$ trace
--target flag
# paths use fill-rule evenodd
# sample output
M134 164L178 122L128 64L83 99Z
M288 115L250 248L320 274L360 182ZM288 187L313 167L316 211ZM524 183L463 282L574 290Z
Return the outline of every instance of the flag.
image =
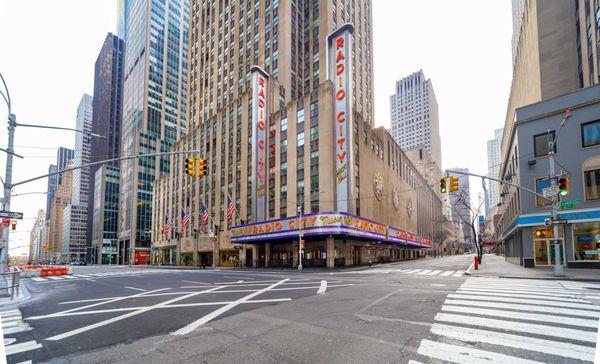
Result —
M231 225L233 222L233 216L236 209L231 197L228 192L227 198L228 196L228 203L227 214L227 218Z
M208 220L209 216L208 212L202 201L200 201L201 220L201 230L205 231L205 227Z
M181 222L182 230L185 229L189 222L189 215L188 217L183 209L181 211Z
M168 235L170 233L171 223L171 222L168 216L166 216L166 219L164 229L164 233Z

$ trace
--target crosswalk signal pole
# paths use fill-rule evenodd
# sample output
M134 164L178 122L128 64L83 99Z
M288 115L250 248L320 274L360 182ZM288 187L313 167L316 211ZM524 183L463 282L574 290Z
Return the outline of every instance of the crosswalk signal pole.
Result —
M16 122L16 116L13 114L9 114L8 121L8 139L6 167L4 184L3 207L3 211L10 211L11 188L12 180L13 159L14 147L14 134ZM6 225L2 230L2 243L0 261L0 272L3 273L7 272L8 268L9 233L9 229Z
M549 140L548 144L549 150L549 175L551 179L551 186L553 191L552 202L552 214L554 246L554 251L555 261L553 273L555 277L562 277L565 275L563 267L561 263L561 249L559 235L559 231L557 222L558 218L558 206L559 202L558 195L554 193L557 187L557 182L555 174L555 167L554 154L555 141L550 132L548 132Z

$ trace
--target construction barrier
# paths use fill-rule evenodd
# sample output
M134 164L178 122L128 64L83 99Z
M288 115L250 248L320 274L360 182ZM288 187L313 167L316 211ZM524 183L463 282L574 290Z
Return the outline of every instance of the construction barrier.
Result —
M72 274L72 267L58 266L24 266L22 270L22 277L40 277L51 276L68 275Z

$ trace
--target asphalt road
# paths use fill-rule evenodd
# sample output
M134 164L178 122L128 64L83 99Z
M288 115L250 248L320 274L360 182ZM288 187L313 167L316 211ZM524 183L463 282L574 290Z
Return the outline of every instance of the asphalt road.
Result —
M509 281L485 278L469 278L461 273L470 265L472 257L459 256L378 266L366 269L311 273L214 270L189 271L119 267L80 267L71 279L27 281L33 298L21 305L18 312L6 312L13 321L33 329L4 336L12 341L6 347L21 352L8 355L8 362L104 363L259 362L313 363L382 362L418 363L461 362L517 362L523 358L552 363L584 363L594 351L600 308L593 300L600 299L599 287L534 280ZM521 302L536 302L536 308L527 308Z

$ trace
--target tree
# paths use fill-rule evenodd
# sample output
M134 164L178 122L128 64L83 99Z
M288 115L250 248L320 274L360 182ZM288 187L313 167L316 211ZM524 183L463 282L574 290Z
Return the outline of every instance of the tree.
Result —
M460 190L452 193L454 201L452 205L453 213L456 213L460 220L462 225L467 225L471 230L475 244L476 249L479 263L481 263L482 253L482 243L478 237L476 231L476 223L479 215L480 215L483 204L483 200L475 210L470 203L470 197L467 190ZM457 210L457 206L462 206L467 208L471 216L462 216L466 214L458 209Z

